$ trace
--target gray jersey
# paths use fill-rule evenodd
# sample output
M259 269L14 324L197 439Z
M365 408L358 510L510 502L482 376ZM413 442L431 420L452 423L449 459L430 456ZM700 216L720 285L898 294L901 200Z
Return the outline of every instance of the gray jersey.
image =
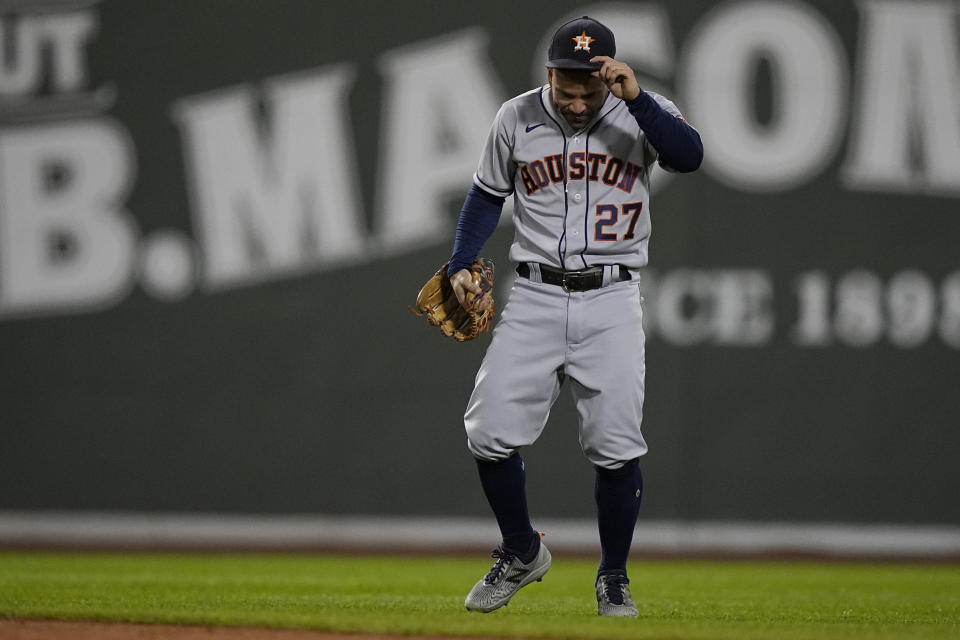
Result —
M621 99L609 94L594 119L579 131L574 131L553 105L549 84L506 101L498 112L488 136L474 180L476 185L494 195L505 197L514 194L515 239L509 255L514 262L533 262L570 270L609 264L621 264L634 270L647 264L647 247L650 234L649 173L658 155ZM663 109L680 118L680 112L672 102L654 92L648 92Z

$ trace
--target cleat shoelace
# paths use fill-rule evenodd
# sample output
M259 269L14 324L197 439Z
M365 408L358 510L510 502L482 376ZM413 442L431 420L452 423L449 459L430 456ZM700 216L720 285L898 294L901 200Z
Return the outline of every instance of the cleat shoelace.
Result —
M614 605L624 605L624 597L623 584L629 584L628 578L612 575L610 576L602 576L601 581L604 595L609 602Z
M497 561L483 580L488 584L494 584L499 581L503 574L514 558L514 556L504 551L502 548L499 547L492 550L491 557L497 559Z

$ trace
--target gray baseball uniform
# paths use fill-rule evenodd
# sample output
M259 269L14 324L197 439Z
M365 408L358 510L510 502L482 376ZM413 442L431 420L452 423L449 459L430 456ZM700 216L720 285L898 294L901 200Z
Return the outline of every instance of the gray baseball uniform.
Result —
M576 132L556 109L548 84L507 101L496 115L473 183L496 197L514 194L515 239L509 253L527 275L516 280L476 380L476 384L465 417L469 448L478 459L502 460L519 448L533 443L542 431L563 379L568 378L580 418L580 439L586 457L597 466L614 468L647 452L640 428L644 393L644 342L638 269L647 263L647 246L650 234L649 173L658 156L623 101L610 94L588 126ZM602 287L586 291L567 291L567 287L543 283L544 270L580 270L602 266ZM673 103L659 95L650 94L662 108L676 116L681 115Z

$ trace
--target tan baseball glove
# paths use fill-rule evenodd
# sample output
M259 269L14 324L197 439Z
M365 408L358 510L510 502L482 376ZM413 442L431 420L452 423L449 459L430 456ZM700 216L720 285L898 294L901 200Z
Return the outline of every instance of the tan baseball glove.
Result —
M452 337L461 342L472 339L490 330L494 313L494 303L492 295L494 272L494 263L490 259L478 257L470 267L473 282L481 286L482 292L480 296L468 291L466 295L465 304L461 305L454 292L444 265L428 280L419 293L416 300L416 308L410 307L411 311L419 316L425 315L430 324L438 327L445 336Z

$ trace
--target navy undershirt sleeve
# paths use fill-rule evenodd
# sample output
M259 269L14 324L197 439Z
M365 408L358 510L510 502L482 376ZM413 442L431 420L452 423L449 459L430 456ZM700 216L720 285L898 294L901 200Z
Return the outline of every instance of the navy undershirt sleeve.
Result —
M703 156L703 146L698 132L680 118L663 109L652 96L641 90L637 98L625 103L652 145L657 150L661 161L679 172L692 172L700 166Z
M467 194L459 216L452 255L446 272L451 275L462 269L469 268L497 226L505 200L504 197L495 196L474 185Z

